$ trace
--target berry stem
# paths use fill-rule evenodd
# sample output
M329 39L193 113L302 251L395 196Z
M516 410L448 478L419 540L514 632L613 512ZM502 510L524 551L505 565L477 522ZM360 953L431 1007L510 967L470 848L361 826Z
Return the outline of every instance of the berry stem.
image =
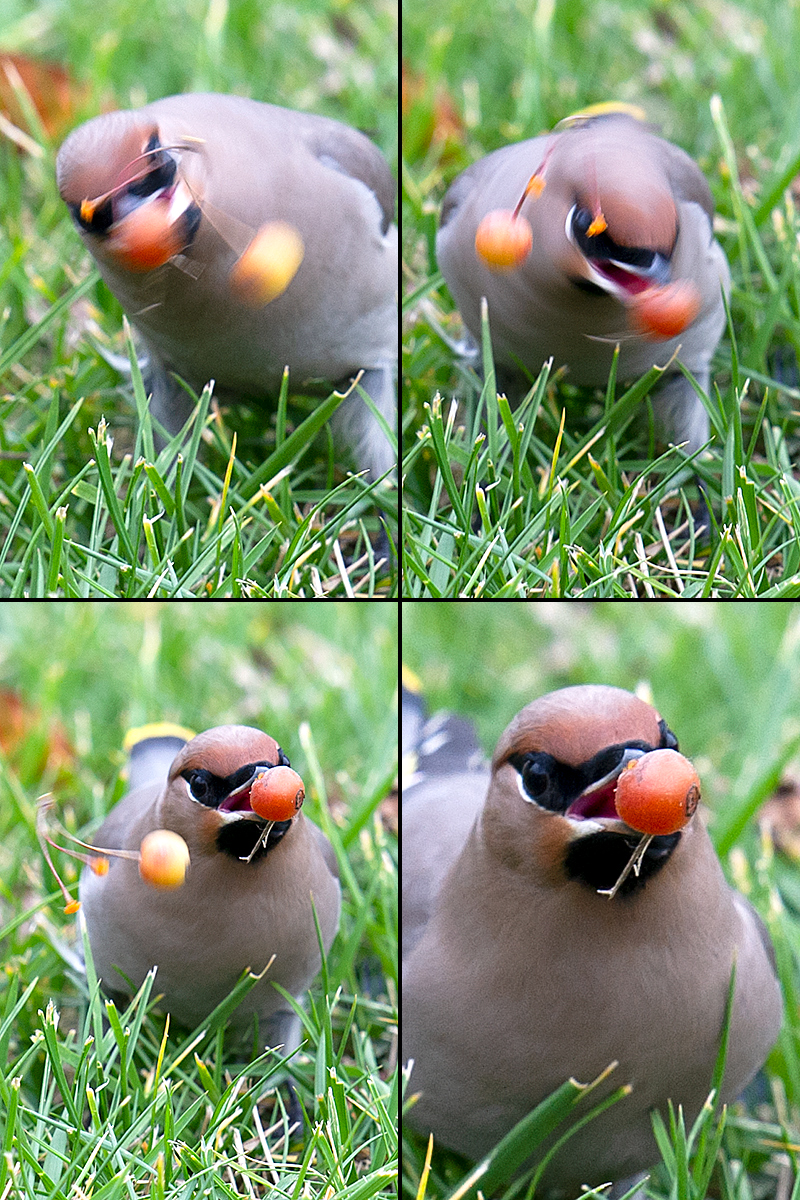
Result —
M649 845L655 835L646 833L640 840L616 882L611 889L598 889L598 894L613 899L626 879L632 871L638 878L641 868L641 863Z

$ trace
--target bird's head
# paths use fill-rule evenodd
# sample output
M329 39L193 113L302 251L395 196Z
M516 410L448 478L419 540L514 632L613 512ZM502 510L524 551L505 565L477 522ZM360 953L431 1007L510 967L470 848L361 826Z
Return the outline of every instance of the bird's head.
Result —
M558 242L553 258L572 284L589 293L611 296L626 307L633 326L656 340L676 335L693 322L701 307L701 295L689 281L674 277L673 257L679 235L679 213L664 144L644 124L627 115L607 115L584 121L555 134L541 171L546 186L538 203L553 205Z
M208 852L218 851L240 860L247 859L255 849L252 861L260 859L280 842L299 815L299 806L288 819L269 821L253 808L254 785L276 767L290 767L289 760L275 740L256 728L226 724L201 733L183 746L172 764L161 806L164 825L182 834L192 848L198 844Z
M121 111L101 115L75 130L60 149L57 161L57 184L80 232L91 239L91 252L133 272L145 272L162 265L191 244L201 221L196 182L189 187L186 167L198 157L200 147L189 140L180 145L164 143L157 124L132 111Z
M678 750L677 739L654 708L627 691L610 686L584 685L557 690L531 703L516 716L501 737L492 761L492 780L482 819L482 832L488 846L504 862L521 871L531 870L554 886L574 880L596 891L612 889L643 836L621 821L614 804L619 777L628 765L653 750ZM619 891L624 896L635 892L665 865L681 839L680 831L653 837L644 854L639 870L629 874Z

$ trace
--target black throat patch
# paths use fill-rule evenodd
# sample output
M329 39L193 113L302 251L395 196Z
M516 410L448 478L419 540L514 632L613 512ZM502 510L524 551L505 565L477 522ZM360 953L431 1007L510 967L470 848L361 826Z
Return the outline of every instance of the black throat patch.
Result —
M579 881L595 891L608 890L613 887L641 839L641 835L632 832L630 836L608 831L577 838L570 844L565 857L564 866L568 877ZM658 873L666 863L680 841L681 833L654 836L642 859L639 874L630 873L617 894L628 897L645 887L648 880Z
M266 823L262 818L242 818L225 823L220 829L216 838L217 850L238 860L245 859L249 856L264 830ZM288 820L274 823L266 841L253 856L252 863L257 862L278 845L293 823Z

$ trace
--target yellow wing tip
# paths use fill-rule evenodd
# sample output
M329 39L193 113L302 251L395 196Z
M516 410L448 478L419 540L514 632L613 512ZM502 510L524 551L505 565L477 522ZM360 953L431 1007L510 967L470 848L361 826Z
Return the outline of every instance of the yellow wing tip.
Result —
M409 668L404 663L402 666L402 682L404 687L409 691L415 694L420 694L422 691L422 685L418 676Z
M187 728L167 722L156 722L133 728L126 733L123 743L124 750L129 753L135 745L145 740L162 737L179 738L184 741L190 741L196 736L195 732Z
M567 126L580 123L598 116L617 114L627 115L645 124L648 120L646 111L640 106L630 103L618 101L604 101L586 106L577 112L569 115L559 122L559 126Z

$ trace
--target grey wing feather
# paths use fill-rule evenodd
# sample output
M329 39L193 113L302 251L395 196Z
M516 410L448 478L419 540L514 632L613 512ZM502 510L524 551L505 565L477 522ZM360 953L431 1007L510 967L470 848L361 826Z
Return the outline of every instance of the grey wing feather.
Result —
M432 777L445 777L481 769L485 761L473 727L470 722L446 712L439 713L427 719L424 703L419 696L403 687L402 708L402 739L404 770L404 799L412 786Z
M395 183L387 162L380 150L363 134L343 126L333 125L322 134L315 134L312 140L312 149L320 161L362 182L375 194L382 212L382 232L386 232L394 219L395 197Z
M133 791L149 783L165 783L174 758L187 742L178 736L160 736L146 738L135 743L131 749L129 763L128 790Z

